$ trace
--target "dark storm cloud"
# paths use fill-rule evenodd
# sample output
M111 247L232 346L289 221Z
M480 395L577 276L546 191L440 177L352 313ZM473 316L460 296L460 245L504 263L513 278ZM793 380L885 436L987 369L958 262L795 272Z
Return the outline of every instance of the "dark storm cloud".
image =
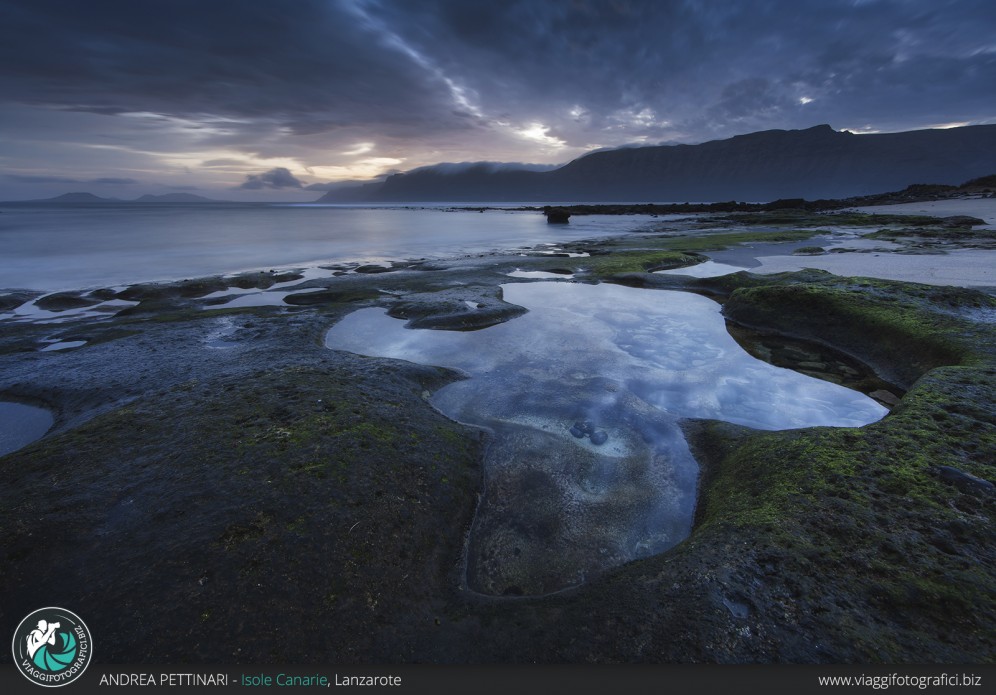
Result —
M501 113L501 104L511 112L521 109L543 115L551 102L565 105L594 100L616 107L641 103L648 93L668 88L669 78L663 71L680 69L699 60L707 41L702 23L683 3L528 2L472 3L442 0L426 4L376 3L376 11L418 50L435 59L449 74L465 79L478 97Z
M240 189L257 190L267 188L271 189L300 188L303 186L302 182L295 177L287 168L279 167L257 175L247 175L244 183L239 186Z
M506 0L502 2L367 0L141 0L0 0L0 129L10 170L44 173L29 156L71 167L74 161L118 165L122 171L150 170L157 163L216 186L237 184L227 177L280 164L299 175L315 166L329 177L364 178L442 160L566 161L591 148L629 143L693 142L766 128L800 128L826 122L838 128L902 130L953 122L996 121L996 4L988 0L699 0ZM272 173L250 175L242 189L304 188ZM61 167L51 172L77 180L86 176Z
M710 110L710 114L714 119L736 121L744 118L767 114L776 114L780 111L793 108L792 100L779 90L777 86L763 78L749 78L725 86L720 93L718 100Z
M940 120L990 119L995 116L991 96L996 88L996 4L989 2L936 2L930 0L851 2L537 2L530 0L485 4L438 0L418 3L377 3L376 11L417 49L431 56L451 77L464 81L478 96L486 110L539 118L580 104L589 128L624 127L650 135L663 130L661 122L705 135L745 123L762 127L805 126L817 120L903 120L903 112L910 128ZM932 103L931 93L945 94L944 103ZM820 102L810 109L802 98Z
M140 183L137 180L129 178L105 177L87 181L87 183L93 183L105 185L130 185Z
M914 105L906 87L963 95L947 108L920 107L919 111L953 112L964 100L977 118L996 84L993 29L996 24L996 4L989 2L938 3L933 0L898 2L715 2L599 1L470 3L463 0L428 0L416 3L301 0L285 3L240 1L27 0L0 2L4 25L0 61L5 98L106 114L145 111L183 116L210 114L275 123L304 135L362 123L408 134L469 125L443 79L451 79L467 90L468 100L496 118L548 120L577 104L584 107L589 128L624 126L654 130L647 118L620 121L619 112L652 109L659 120L693 120L701 107L711 107L711 127L722 127L725 118L771 117L812 119L811 114L794 114L800 96L826 97L830 113L845 115L851 105L868 117L880 116L889 93L898 92L904 105Z
M128 185L140 183L139 181L129 178L103 177L92 179L81 179L59 176L37 175L26 175L8 174L5 178L20 183L55 184L65 183L70 184L82 183L104 185Z
M4 176L9 180L21 183L35 183L39 184L60 183L80 183L80 181L73 178L58 176L34 175L23 175L9 174Z
M361 24L349 3L324 0L296 0L287 3L232 0L174 0L166 1L101 0L93 3L71 0L0 1L3 39L0 43L0 79L5 99L101 114L151 112L183 117L211 115L276 123L303 132L358 122L388 125L398 130L437 127L448 115L445 86Z

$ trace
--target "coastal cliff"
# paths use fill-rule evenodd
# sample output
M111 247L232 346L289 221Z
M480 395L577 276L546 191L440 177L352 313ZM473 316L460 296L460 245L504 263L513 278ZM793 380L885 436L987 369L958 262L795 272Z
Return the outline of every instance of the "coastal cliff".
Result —
M823 125L803 130L768 130L695 145L668 145L619 149L588 154L550 172L473 165L460 168L429 167L388 177L385 181L327 193L319 202L509 201L536 202L590 201L613 202L704 202L725 200L768 201L783 198L843 198L899 189L918 183L956 184L991 173L996 157L996 125L861 135Z

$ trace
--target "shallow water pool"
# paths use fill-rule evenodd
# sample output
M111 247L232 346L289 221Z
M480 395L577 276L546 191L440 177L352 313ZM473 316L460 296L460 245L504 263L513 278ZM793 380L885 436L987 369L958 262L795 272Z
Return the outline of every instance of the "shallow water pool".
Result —
M45 409L13 402L0 402L0 456L13 452L42 437L51 427L54 421L52 414Z
M689 293L561 282L503 284L504 300L528 308L526 315L480 331L411 330L379 309L363 309L348 315L326 333L327 348L459 369L470 377L437 391L431 402L452 419L490 429L495 435L485 459L486 488L469 541L467 577L470 588L490 594L544 594L577 584L610 567L668 549L687 536L691 528L698 469L677 423L680 418L711 418L769 430L825 425L855 427L879 420L888 411L863 394L757 360L744 351L728 333L717 302Z

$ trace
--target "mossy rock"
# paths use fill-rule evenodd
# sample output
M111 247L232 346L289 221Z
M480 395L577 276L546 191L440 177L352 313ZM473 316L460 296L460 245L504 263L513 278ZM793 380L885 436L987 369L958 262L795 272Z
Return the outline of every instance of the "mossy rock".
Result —
M584 259L584 267L594 275L603 277L622 273L645 272L678 268L697 264L708 259L698 254L685 253L678 251L669 251L650 250L646 251L626 251L591 257Z
M738 244L751 243L771 243L804 241L822 232L818 229L804 229L799 230L705 233L662 238L659 243L662 247L689 253L722 250Z
M480 478L478 432L445 419L425 402L421 394L451 381L455 375L438 369L344 356L321 367L284 367L186 384L147 396L3 458L9 481L0 492L0 528L4 529L0 586L4 607L41 604L44 594L72 604L102 623L102 633L117 637L104 645L104 659L133 662L157 653L178 660L272 659L319 662L333 652L342 660L377 651L373 636L386 619L395 625L425 620L434 602L452 586ZM154 634L132 616L158 612ZM282 636L293 630L301 638L288 643Z
M931 470L938 465L959 467L986 481L996 479L996 405L996 367L937 368L920 380L893 413L878 423L859 429L821 428L761 434L722 423L690 423L688 431L704 468L697 527L692 537L729 536L751 538L749 556L759 575L767 574L765 591L771 598L780 593L794 594L793 609L808 618L806 631L821 634L824 644L858 644L862 661L904 661L931 658L938 660L986 659L993 654L994 638L987 626L996 614L996 549L991 542L995 507L986 495L967 493L938 479ZM859 623L845 618L861 614Z
M38 293L24 292L11 292L9 293L0 294L0 311L7 311L15 309L25 303L38 296Z
M76 292L61 292L43 296L35 301L35 306L44 310L58 312L73 309L84 308L98 304L101 300L93 298L84 297Z
M227 280L226 282L229 286L244 289L267 289L275 284L302 279L304 275L298 272L290 272L278 273L274 271L265 272L243 273Z
M298 306L306 306L357 302L378 297L380 294L374 290L362 289L331 289L287 295L283 301L287 304Z
M911 285L864 279L839 279L817 284L798 284L758 285L733 290L723 309L727 317L748 326L776 329L790 335L830 344L875 366L883 376L905 388L927 371L937 366L967 364L978 362L976 340L979 329L953 312L940 311L996 306L996 300L986 294L972 290Z
M503 301L500 288L489 288L481 286L455 287L430 292L410 293L390 306L387 313L395 318L408 320L405 327L423 329L456 330L478 330L503 323L526 313L526 308Z

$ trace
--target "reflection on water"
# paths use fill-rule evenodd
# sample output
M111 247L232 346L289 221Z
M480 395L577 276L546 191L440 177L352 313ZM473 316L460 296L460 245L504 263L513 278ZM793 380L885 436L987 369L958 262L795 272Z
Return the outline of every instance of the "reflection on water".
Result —
M315 265L328 262L450 257L555 241L560 243L628 232L660 221L648 216L581 216L567 225L548 225L540 212L448 210L440 207L402 208L361 208L253 203L140 205L132 203L80 204L6 204L0 219L0 284L3 288L70 289L214 275L252 269Z
M48 410L13 402L0 402L0 456L13 452L40 438L47 432L54 422L52 415Z
M698 468L676 423L682 417L719 419L762 429L783 429L819 425L860 426L880 419L887 410L862 394L756 360L745 352L728 333L716 302L683 292L653 291L617 286L551 282L502 285L505 300L529 308L529 313L503 324L475 332L410 330L380 309L363 309L346 317L327 332L327 347L460 369L471 377L443 388L433 398L434 405L453 419L490 428L496 434L485 460L486 488L468 546L468 582L473 589L492 594L543 594L582 582L601 570L672 547L690 533Z
M571 273L560 273L545 271L525 271L517 269L508 273L510 277L534 279L571 279L575 276Z
M658 274L683 275L700 278L706 278L717 277L747 270L747 268L717 262L710 260L695 265L673 269L656 271Z

